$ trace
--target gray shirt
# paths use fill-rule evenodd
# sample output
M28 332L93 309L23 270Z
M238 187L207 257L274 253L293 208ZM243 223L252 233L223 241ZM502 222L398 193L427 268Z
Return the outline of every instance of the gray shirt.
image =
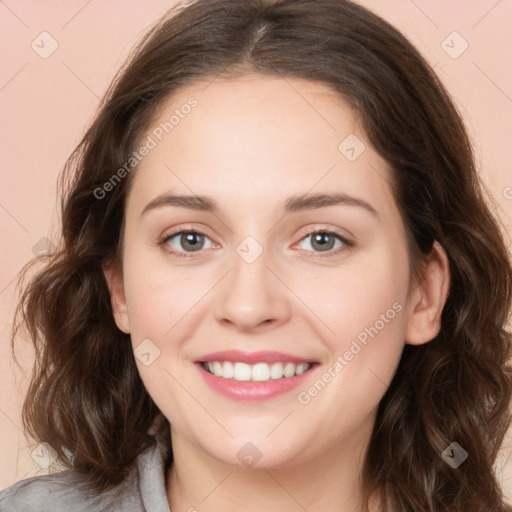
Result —
M165 487L165 467L170 443L159 433L155 438L156 443L138 456L125 481L110 491L98 494L87 492L78 475L69 470L53 474L29 478L16 483L0 492L0 512L170 512Z

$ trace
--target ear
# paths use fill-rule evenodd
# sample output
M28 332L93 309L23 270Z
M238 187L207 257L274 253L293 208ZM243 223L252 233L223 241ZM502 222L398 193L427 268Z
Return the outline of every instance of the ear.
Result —
M436 240L424 264L419 278L419 282L414 284L409 299L409 315L405 335L405 342L414 345L424 344L436 337L441 329L441 315L449 293L450 281L449 261L445 251Z
M113 314L116 324L120 330L128 334L130 333L130 329L125 295L124 290L122 271L117 264L104 262L102 265L110 295Z

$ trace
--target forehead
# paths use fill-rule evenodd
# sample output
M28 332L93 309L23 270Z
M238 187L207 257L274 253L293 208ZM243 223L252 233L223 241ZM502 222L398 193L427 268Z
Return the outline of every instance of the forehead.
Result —
M168 190L191 194L207 194L235 204L256 207L276 200L287 195L314 192L339 191L349 194L362 194L382 209L392 199L389 183L391 175L387 164L371 147L354 112L335 91L325 84L289 78L250 75L240 78L204 80L183 88L163 103L141 142L151 139L153 147L137 166L130 200L141 211L143 203Z

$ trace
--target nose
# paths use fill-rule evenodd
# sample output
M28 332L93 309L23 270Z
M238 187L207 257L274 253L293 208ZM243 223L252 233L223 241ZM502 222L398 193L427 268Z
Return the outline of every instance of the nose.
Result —
M221 323L241 331L248 332L260 331L286 323L289 319L291 314L290 293L279 274L267 257L267 253L264 251L255 261L249 262L235 253L233 260L233 268L222 282L222 286L218 291L218 295L215 299L214 312L216 319Z

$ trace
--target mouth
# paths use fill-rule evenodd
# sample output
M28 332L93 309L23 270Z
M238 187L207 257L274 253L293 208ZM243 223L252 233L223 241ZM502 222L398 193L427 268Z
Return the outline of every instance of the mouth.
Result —
M264 350L256 352L251 352L236 350L225 350L202 355L193 361L203 380L211 390L233 400L248 401L267 400L287 393L301 385L304 385L311 374L321 364L317 361L288 353Z
M217 356L214 360L206 361L202 360L196 361L195 365L206 385L215 392L232 400L246 402L268 400L290 393L295 388L305 385L308 379L313 378L312 373L321 364L317 362L295 362L286 360L269 362L258 361L251 363L236 360L226 361Z
M272 380L289 379L307 372L318 363L314 362L306 362L297 363L288 361L268 363L264 362L259 362L255 364L249 364L239 361L200 361L199 363L206 372L217 377L239 382L267 382Z

